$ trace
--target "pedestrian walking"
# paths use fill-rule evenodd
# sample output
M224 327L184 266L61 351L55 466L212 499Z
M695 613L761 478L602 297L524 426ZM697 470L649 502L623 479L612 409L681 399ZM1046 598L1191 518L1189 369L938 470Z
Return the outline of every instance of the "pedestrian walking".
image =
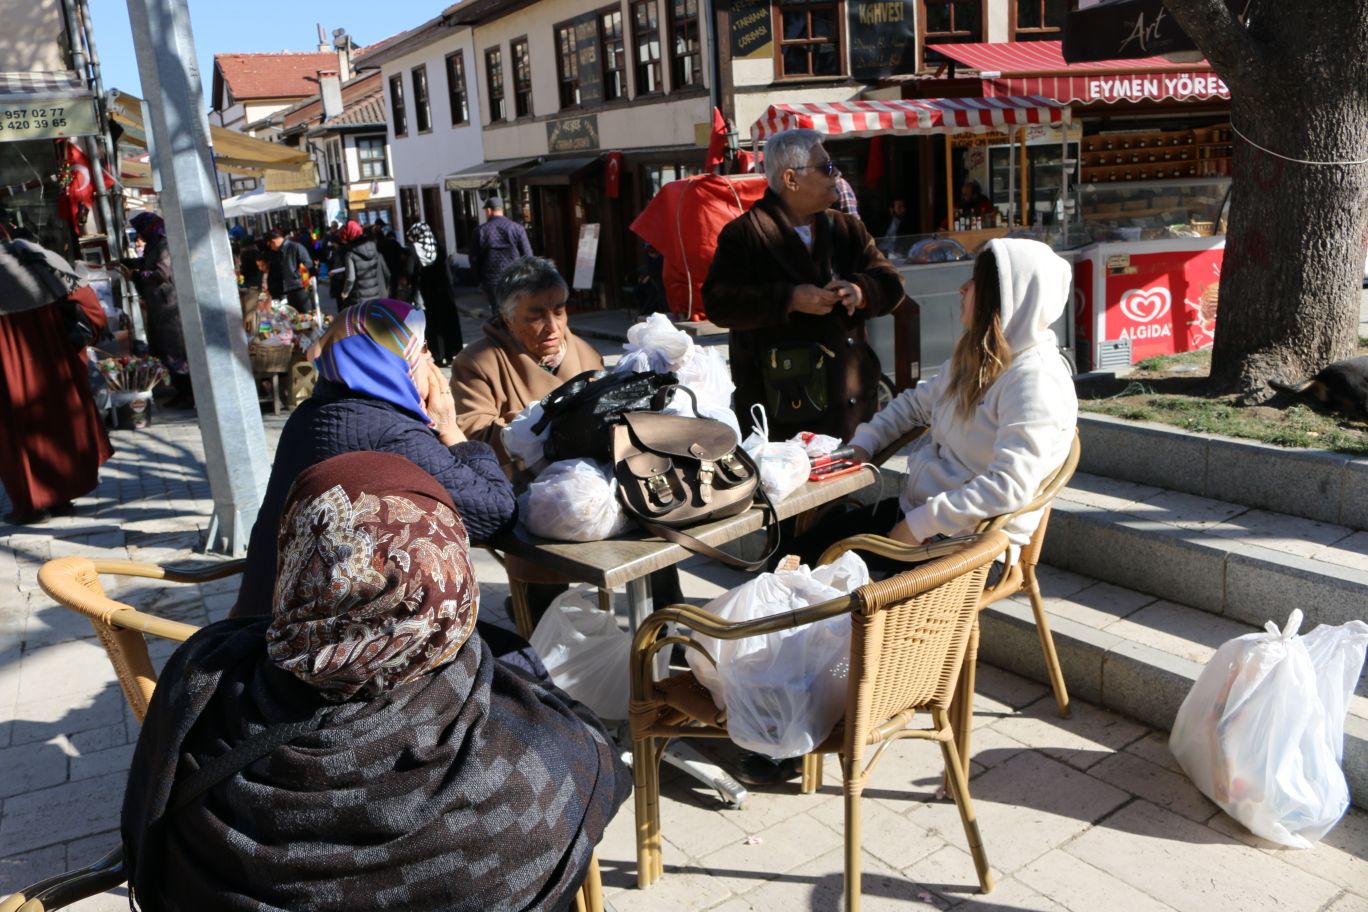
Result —
M426 222L416 222L405 232L409 244L405 252L403 280L406 299L426 312L428 346L438 367L446 367L464 346L463 338L448 263L439 250L435 234Z
M142 256L122 260L122 269L133 282L141 298L150 352L166 366L175 395L168 405L172 408L194 408L194 399L168 242L163 218L152 212L142 212L130 219L130 224L145 243Z
M312 255L308 248L298 241L287 237L278 227L267 234L267 246L275 255L270 264L272 275L270 279L273 297L284 297L288 304L299 312L312 310L309 292L306 286L306 279L313 271ZM275 294L277 283L277 269L280 295Z
M344 258L344 274L338 302L339 308L380 298L386 297L390 283L390 273L384 260L378 251L374 237L367 234L358 222L350 219L340 231L340 239L346 247Z
M495 196L487 199L484 205L486 220L476 231L471 243L469 254L471 266L484 292L494 317L499 317L496 283L503 270L516 260L533 255L527 233L521 225L504 216L504 204L500 197Z

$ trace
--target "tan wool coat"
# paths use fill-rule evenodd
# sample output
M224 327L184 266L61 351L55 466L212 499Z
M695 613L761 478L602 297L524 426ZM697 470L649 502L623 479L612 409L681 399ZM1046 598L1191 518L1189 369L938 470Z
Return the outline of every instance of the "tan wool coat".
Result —
M468 439L482 441L492 446L506 471L510 470L510 460L502 444L500 433L528 404L538 401L573 377L585 371L603 369L603 359L588 343L567 332L567 350L563 361L554 373L546 371L514 339L500 318L484 323L484 338L466 347L455 359L452 368L452 385L459 427Z

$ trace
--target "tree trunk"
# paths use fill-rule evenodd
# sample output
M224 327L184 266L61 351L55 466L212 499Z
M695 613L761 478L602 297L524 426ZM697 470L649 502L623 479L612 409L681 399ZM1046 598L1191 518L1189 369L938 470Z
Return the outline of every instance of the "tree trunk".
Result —
M1164 0L1167 6L1230 88L1235 129L1231 209L1221 279L1211 377L1214 389L1240 393L1246 402L1260 402L1272 395L1267 380L1300 381L1355 351L1368 226L1368 161L1368 116L1368 20L1361 0L1250 0L1245 27L1232 18L1222 0Z

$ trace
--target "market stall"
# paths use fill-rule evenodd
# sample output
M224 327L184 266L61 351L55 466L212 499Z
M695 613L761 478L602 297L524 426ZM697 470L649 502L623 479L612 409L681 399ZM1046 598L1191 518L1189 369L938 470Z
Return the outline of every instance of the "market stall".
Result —
M958 288L971 276L973 257L990 239L1029 232L1032 208L1025 197L1030 163L1024 142L1027 129L1051 131L1056 138L1056 149L1069 140L1069 110L1039 96L1017 97L918 99L771 105L750 129L755 145L783 129L810 128L831 137L892 136L939 136L945 139L946 220L944 230L929 235L900 237L884 251L902 274L906 291L913 304L870 324L869 338L886 373L891 373L898 389L910 386L948 358L960 329ZM956 208L952 153L956 136L994 134L1005 138L1009 206L986 210L967 222ZM1063 351L1073 349L1073 322L1067 314L1054 327ZM1058 180L1063 195L1057 237L1068 237L1068 181Z

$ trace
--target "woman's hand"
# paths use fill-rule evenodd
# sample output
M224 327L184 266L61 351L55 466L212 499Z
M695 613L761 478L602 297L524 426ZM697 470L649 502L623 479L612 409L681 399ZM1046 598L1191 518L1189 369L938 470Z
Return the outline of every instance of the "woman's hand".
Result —
M838 295L839 303L845 307L848 315L852 315L858 309L864 306L863 292L859 286L849 281L837 278L828 283L824 290L832 292Z
M852 458L854 461L867 464L871 462L872 456L865 448L857 446L852 446L853 453Z
M466 441L466 438L457 425L457 413L449 381L435 364L429 361L424 368L428 373L427 392L424 402L425 410L434 423L434 430L443 444L449 446Z

